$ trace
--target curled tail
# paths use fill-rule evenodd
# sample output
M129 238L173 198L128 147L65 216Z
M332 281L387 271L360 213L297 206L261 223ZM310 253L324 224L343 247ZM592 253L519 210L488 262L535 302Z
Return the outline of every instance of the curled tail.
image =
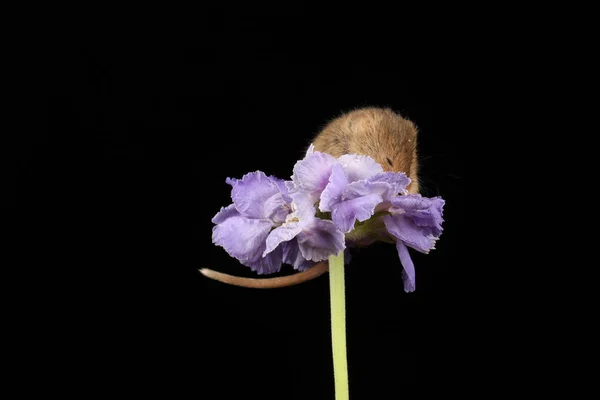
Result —
M328 271L328 263L324 261L315 265L307 270L296 274L282 277L270 278L265 279L247 278L230 275L222 273L206 268L200 269L200 272L207 277L221 282L241 287L262 289L279 288L299 284L318 277Z

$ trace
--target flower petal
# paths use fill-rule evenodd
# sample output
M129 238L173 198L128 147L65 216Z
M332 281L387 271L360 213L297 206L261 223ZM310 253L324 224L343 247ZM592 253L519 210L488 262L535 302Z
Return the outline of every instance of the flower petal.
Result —
M284 200L277 185L273 182L262 172L257 171L244 175L233 187L231 196L236 208L243 216L251 218L264 219L270 218L282 222L289 211L286 209Z
M389 201L391 197L399 193L406 194L409 192L405 189L411 182L411 180L405 173L401 172L384 172L368 178L368 182L386 182L392 186L391 196L389 197L384 197L384 201Z
M359 197L366 196L372 194L377 194L381 196L383 202L383 199L388 199L394 196L393 192L395 188L390 184L386 182L370 182L366 180L361 180L349 184L344 191L342 198L344 200L350 200L355 199Z
M443 201L441 198L432 198L424 197L419 194L408 194L410 195L399 196L393 199L392 202L393 207L404 210L424 210L429 208L434 204L438 205L443 205ZM438 200L434 201L434 199L438 199L442 201L442 203L440 204Z
M243 263L245 265L251 268L251 270L255 271L259 274L269 274L279 272L281 268L283 253L281 247L277 248L266 256L257 260L253 262Z
M406 193L406 186L410 183L410 179L403 173L385 172L373 176L365 180L361 180L350 183L344 192L342 197L344 200L348 199L352 199L369 194L378 194L382 196L383 201L389 201L400 193Z
M292 199L289 195L289 190L287 186L286 185L286 181L284 180L271 175L271 176L268 177L272 182L276 184L282 196L287 203L291 203Z
M434 209L429 210L407 211L404 215L411 218L412 221L418 226L424 229L424 231L435 236L440 236L443 230L442 223L443 219L438 211Z
M235 178L228 178L230 177L226 178L226 183L232 186L232 187L236 185L235 184L240 180Z
M325 212L331 211L332 206L342 201L342 194L348 184L348 178L347 180L343 167L339 164L333 165L332 171L327 184L321 195L321 198L319 206L320 211Z
M308 260L315 261L319 261L326 260L330 255L338 253L345 248L344 234L330 221L315 219L311 227L298 234L297 239L300 251L303 257Z
M271 223L266 220L251 219L240 216L234 216L227 219L223 222L213 227L212 234L212 240L214 244L223 247L229 255L243 262L253 262L261 258L265 248L265 241L271 228Z
M397 239L396 246L403 269L402 275L403 279L404 288L405 292L413 292L416 288L415 273L415 269L407 247L406 246L403 241Z
M354 228L355 220L364 221L370 218L374 213L375 207L382 202L382 197L377 194L371 194L365 196L359 197L355 199L344 201L334 206L332 212L332 220L338 228L345 233L349 232Z
M223 222L227 219L234 216L239 216L239 213L236 208L234 204L232 204L226 207L221 207L220 211L215 215L211 221L215 224L219 224Z
M288 192L288 194L296 193L299 189L298 189L293 181L284 181L284 184Z
M296 238L295 238L288 242L284 242L282 246L283 250L283 262L287 264L292 265L294 269L301 271L307 270L309 268L315 265L315 262L307 260L303 257L300 251L298 243Z
M314 152L296 163L293 170L292 180L294 183L295 189L307 192L313 201L318 200L322 192L328 184L332 168L337 162L335 158L329 154L318 152Z
M266 247L264 252L263 257L265 256L274 250L283 242L287 242L291 240L297 236L301 232L302 228L298 222L290 222L292 223L287 223L271 231L266 240Z
M401 210L405 216L410 218L416 225L426 229L423 230L435 236L440 236L442 232L443 215L443 210L445 202L441 197L430 198L422 197L419 195L407 195L397 197L391 200L392 206L389 212L395 213Z
M292 208L294 211L294 215L299 219L301 227L302 226L310 225L315 218L316 209L308 194L304 192L297 192L290 195L293 199Z
M433 249L437 238L430 234L421 227L417 226L410 218L402 214L396 215L388 215L384 217L384 223L389 233L409 246L420 252L428 254L431 249Z
M339 156L338 160L344 169L349 182L354 182L359 180L366 179L383 172L383 168L373 158L364 155L350 154Z
M315 144L311 143L307 150L306 155L309 155L314 153L314 145Z

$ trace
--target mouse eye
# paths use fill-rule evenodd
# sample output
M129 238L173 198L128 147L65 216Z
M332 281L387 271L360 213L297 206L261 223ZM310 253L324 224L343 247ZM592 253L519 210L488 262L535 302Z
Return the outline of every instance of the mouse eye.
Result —
M388 158L386 156L386 159L389 165L392 166L393 166L393 165L392 161Z

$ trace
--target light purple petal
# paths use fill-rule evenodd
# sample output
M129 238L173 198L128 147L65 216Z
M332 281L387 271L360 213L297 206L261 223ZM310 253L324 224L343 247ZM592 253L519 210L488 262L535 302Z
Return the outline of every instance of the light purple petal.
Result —
M243 216L251 218L264 219L270 218L282 223L288 212L285 206L285 201L282 196L277 185L270 180L263 172L257 171L244 175L242 179L236 182L232 190L231 196L236 208Z
M410 184L411 180L405 173L399 172L384 172L368 178L368 182L386 182L392 186L392 196L399 194L397 193L408 194L406 187ZM384 201L388 201L391 197L388 198L384 197Z
M307 155L304 159L297 162L294 167L292 178L296 190L304 191L308 193L313 201L318 200L322 192L328 184L332 168L337 162L335 158L329 154L318 152L314 152L313 154Z
M235 216L227 219L223 222L213 227L212 234L212 240L214 244L223 247L229 255L243 262L252 262L257 260L261 257L265 247L265 241L271 228L271 222L264 220L249 219L241 216Z
M412 292L416 289L415 270L414 265L410 256L408 249L403 241L399 240L396 242L396 246L403 269L402 275L403 279L404 288L405 292Z
M240 180L235 178L228 178L230 177L226 178L226 183L232 186L232 187L236 185L235 184Z
M301 232L302 228L298 222L290 222L292 223L287 223L271 231L266 240L266 247L263 256L265 256L271 252L283 242L291 241L294 238Z
M314 144L311 143L307 150L306 155L306 156L310 155L314 153Z
M300 225L304 227L305 226L312 223L315 218L316 209L308 194L304 192L296 192L291 195L293 202L292 207L296 215L300 222Z
M271 175L271 176L268 177L272 182L276 184L282 196L287 203L291 203L292 199L289 195L289 190L287 186L286 185L286 181L284 180Z
M215 215L211 221L215 224L219 224L223 222L227 219L234 216L238 216L240 215L236 208L234 204L232 204L226 207L221 207L220 211Z
M284 181L284 184L287 190L288 194L290 194L298 192L299 188L297 187L293 181Z
M258 259L257 261L244 263L243 264L251 268L251 270L256 271L259 275L264 274L269 274L279 272L281 268L282 260L283 256L283 252L281 248L276 248L273 252L269 253L266 257Z
M336 226L344 233L350 232L354 228L355 220L364 221L370 218L374 213L375 207L382 202L382 197L377 194L371 194L354 199L345 201L334 206L332 212L332 219Z
M344 234L339 230L335 226L331 221L327 221L316 219L310 229L302 231L297 237L298 244L302 255L305 259L313 261L319 261L326 260L330 255L338 253L345 248Z
M325 212L331 211L332 206L342 201L342 194L348 184L348 179L347 179L343 168L340 163L333 166L331 175L330 175L328 183L321 195L321 198L319 206L320 211Z
M410 218L415 224L423 229L427 234L431 234L435 236L440 236L443 230L442 223L443 223L443 219L440 212L434 208L428 210L406 211L405 216Z
M397 197L391 200L392 206L389 211L393 213L402 212L407 217L411 219L417 226L424 228L424 231L438 237L442 232L443 217L442 216L445 202L441 197L430 198L422 197L419 195L408 195Z
M384 223L389 233L409 246L420 252L427 254L434 246L437 239L422 228L418 226L408 217L404 215L388 215L384 217Z
M375 160L368 156L353 154L347 154L339 157L338 160L344 169L349 182L354 182L360 180L366 179L383 172L383 168Z
M315 262L306 260L302 255L299 248L297 240L295 238L288 242L284 242L282 246L283 250L283 262L287 264L292 265L294 269L301 271L307 270L309 268L315 265Z
M366 180L361 180L349 184L344 191L342 197L343 200L351 200L356 198L373 194L381 195L382 199L388 200L395 195L394 192L394 188L391 184L384 182L370 182Z
M435 225L438 230L439 230L441 235L443 219L443 212L445 204L445 200L440 197L436 197L431 199L432 203L429 210L435 222L431 225Z
M408 194L410 195L398 196L392 200L392 205L396 208L404 210L422 210L427 209L433 205L434 203L432 198L423 197L419 194Z

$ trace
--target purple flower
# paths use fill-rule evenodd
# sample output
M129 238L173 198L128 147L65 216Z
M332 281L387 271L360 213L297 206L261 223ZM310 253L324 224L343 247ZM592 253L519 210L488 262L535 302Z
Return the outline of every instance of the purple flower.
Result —
M263 257L263 253L266 247L266 240L272 228L284 222L286 217L291 211L291 207L285 199L287 195L275 179L268 177L260 171L245 174L240 180L227 178L226 182L232 186L231 197L234 203L222 209L213 217L212 222L216 224L213 228L212 237L213 243L224 248L227 253L260 274L277 272L280 268L283 256L282 249L270 253L269 257Z
M302 270L309 268L315 262L325 260L330 255L345 249L344 234L338 230L332 222L319 219L315 215L316 209L305 192L296 192L290 196L284 180L268 176L259 171L244 175L242 180L227 178L226 182L232 186L232 204L222 208L211 220L217 225L213 229L213 243L224 248L228 254L260 274L274 273L280 270L282 262L292 265L295 269Z
M292 206L294 211L286 217L286 222L279 227L273 230L266 241L266 248L264 255L268 254L275 249L281 243L290 241L296 239L299 250L304 259L315 262L325 260L332 254L336 254L345 248L344 234L338 230L333 222L319 219L315 215L316 210L307 193L298 192L292 195L293 201Z
M384 223L389 233L396 238L396 245L403 268L404 288L407 293L415 290L415 273L414 266L408 252L407 246L426 254L433 249L443 230L442 226L443 220L442 215L445 202L441 197L427 198L417 194L401 196L391 199L390 215L384 216Z
M403 173L383 172L382 167L369 157L352 154L338 157L339 163L333 166L329 175L328 182L322 192L319 205L320 212L331 212L332 220L339 229L346 233L353 230L356 221L364 222L373 215L377 206L385 201L389 201L400 193L406 193L405 187L410 183L410 179Z
M438 197L426 198L419 195L409 195L406 189L411 180L402 172L385 172L377 162L368 156L349 154L337 158L314 150L311 144L304 158L295 164L290 182L257 171L247 174L240 179L227 178L226 182L232 186L232 204L223 208L213 217L213 243L222 247L233 257L260 274L279 272L282 263L291 264L296 270L304 270L345 249L347 263L350 259L346 241L351 245L365 245L377 240L394 240L403 269L404 290L408 292L415 291L415 271L408 247L426 254L432 249L442 232L444 200Z
M312 152L312 145L304 159L296 163L293 170L292 181L286 183L287 187L291 193L306 193L313 203L319 200L321 194L327 185L333 166L337 164L337 160L332 156L328 154L319 152Z
M407 195L406 188L411 181L404 173L384 172L381 166L374 160L367 156L352 154L343 155L334 161L331 157L315 151L312 145L305 158L296 164L292 181L293 185L288 184L288 188L293 192L308 191L310 199L317 201L320 212L331 212L331 218L336 227L344 233L352 232L351 236L367 243L369 235L376 237L371 229L379 231L385 227L387 233L395 238L397 250L402 264L405 290L409 292L415 290L415 270L407 248L408 246L426 254L431 250L442 231L442 212L444 201L440 198L424 198L419 195ZM354 232L357 222L364 222L372 219L376 209L387 212L382 224L373 219L368 225L361 225L359 230Z

